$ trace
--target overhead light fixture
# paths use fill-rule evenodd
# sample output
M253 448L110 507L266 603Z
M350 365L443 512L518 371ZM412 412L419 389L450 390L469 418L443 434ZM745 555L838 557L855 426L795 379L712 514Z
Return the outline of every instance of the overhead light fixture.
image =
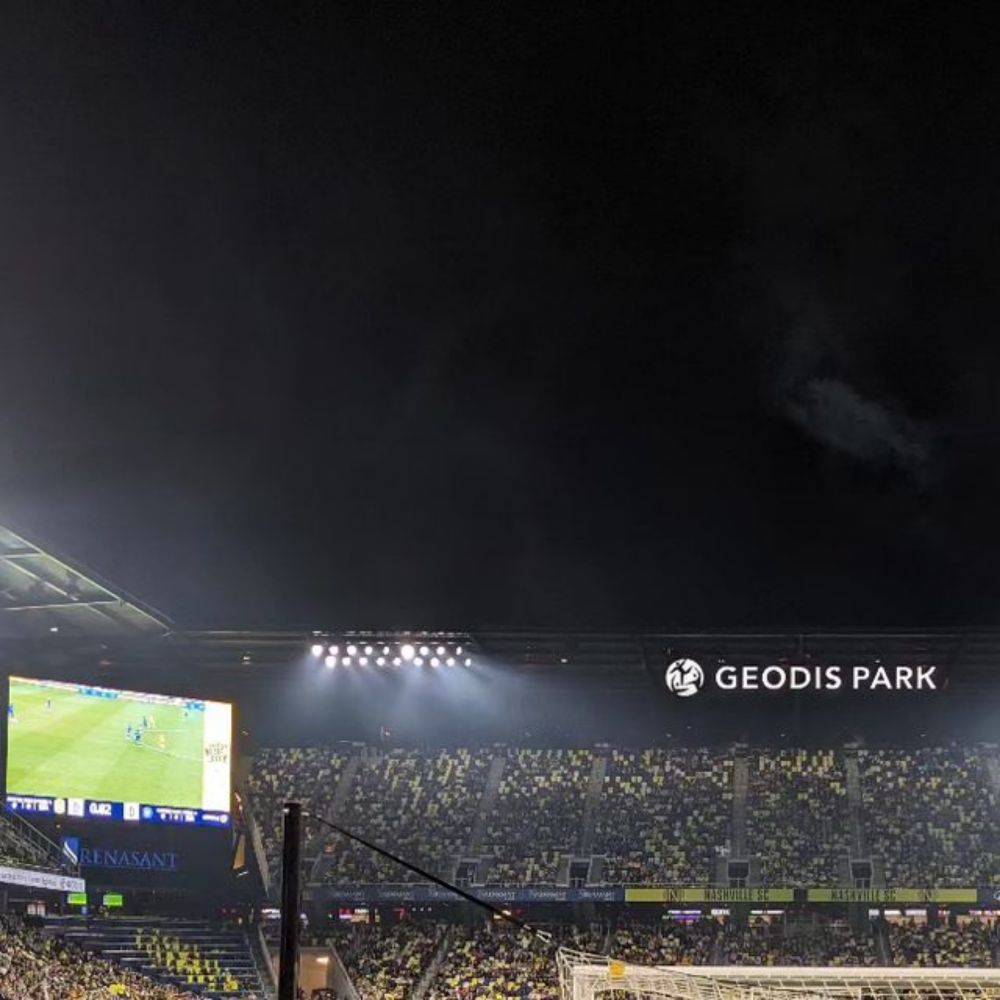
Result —
M322 644L313 644L311 648L311 653L313 657L318 658L322 656L324 651L324 648Z
M413 659L415 655L415 650L412 644L407 643L402 646L400 651L403 659L408 661Z
M337 666L337 657L329 655L325 659L325 666L330 669L331 669Z

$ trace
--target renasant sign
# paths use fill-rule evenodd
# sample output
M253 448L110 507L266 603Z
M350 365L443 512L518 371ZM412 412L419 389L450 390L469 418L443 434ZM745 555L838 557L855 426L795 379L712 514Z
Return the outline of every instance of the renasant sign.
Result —
M851 666L831 665L737 665L722 664L707 672L699 663L691 659L675 659L666 668L665 683L669 691L680 697L689 697L701 690L710 677L712 687L725 692L840 691L873 692L938 691L937 667L928 664L887 666L878 662Z

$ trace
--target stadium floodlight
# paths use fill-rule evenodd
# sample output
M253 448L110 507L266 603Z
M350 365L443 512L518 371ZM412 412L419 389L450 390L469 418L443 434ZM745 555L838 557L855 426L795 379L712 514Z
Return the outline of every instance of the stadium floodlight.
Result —
M367 656L363 656L359 658L359 664L362 666L367 666L369 662Z
M331 655L327 655L324 661L326 667L330 669L336 667L338 661L336 656Z
M318 658L323 655L324 649L323 644L313 644L311 648L311 653L313 657Z
M456 655L461 656L463 651L462 647L457 645L455 651Z
M390 648L387 644L382 647L382 654L386 656L388 656L390 652Z
M444 646L438 646L436 650L436 652L438 656L442 656L444 655L446 650Z
M412 644L407 643L402 646L400 651L403 659L408 661L413 659L415 655L415 650Z
M331 645L329 648L329 653L335 656L339 654L339 649L337 645Z
M366 645L364 648L364 653L368 656L372 655L373 651L373 647L370 645Z
M436 667L440 666L440 660L436 656L431 658L430 662L431 666Z
M352 644L347 646L347 652L349 656L355 656L357 652L357 647Z
M415 657L413 661L415 665L419 667L423 665L423 661L424 662L422 658L418 656L419 657Z
M421 646L419 651L421 656L426 657L430 652L428 646Z
M393 666L399 667L402 663L402 659L399 657L395 657L392 661Z
M455 665L455 661L453 657L449 657L446 661L446 665L450 667L452 667Z
M472 659L467 657L464 662L465 667L471 667L472 665Z
M342 662L344 666L350 666L351 664L351 659L349 656L345 656Z
M376 658L376 665L380 667L385 665L386 661L384 656L380 656Z

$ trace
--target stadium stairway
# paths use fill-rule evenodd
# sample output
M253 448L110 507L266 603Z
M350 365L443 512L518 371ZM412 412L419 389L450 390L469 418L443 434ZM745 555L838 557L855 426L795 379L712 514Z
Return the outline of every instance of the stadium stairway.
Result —
M749 786L749 771L748 750L744 745L736 749L733 777L734 784L732 822L733 826L732 855L734 859L745 859L747 855L747 817Z
M863 858L868 855L864 825L862 818L862 800L860 775L857 752L856 748L848 748L844 755L845 772L851 830L851 856L857 858Z
M455 926L448 926L441 935L431 960L422 974L411 995L410 1000L423 1000L435 979L439 968L450 951L455 932Z
M258 973L250 944L243 930L221 929L204 920L161 920L153 918L123 918L87 920L82 918L51 919L47 925L82 947L161 982L198 993L209 1000L233 1000L237 998L264 997L270 995ZM158 934L161 939L170 939L164 948L177 954L183 952L201 962L217 962L219 971L212 982L198 982L197 978L210 979L207 973L184 972L168 968L157 959L149 942L151 934Z
M73 865L57 844L43 834L21 815L2 809L0 813L0 863L52 872L78 874L78 866Z
M334 821L343 815L345 807L348 801L355 777L364 760L364 751L355 746L355 750L349 758L341 771L331 804L325 818ZM304 853L306 862L309 866L308 882L321 884L324 865L328 860L322 849L324 841L328 838L329 832L318 824L312 823L307 826L307 839Z
M486 825L496 800L505 765L505 759L501 751L491 758L486 783L480 801L478 810L471 833L468 851L469 855L477 855L481 854Z
M595 750L584 808L579 846L579 854L589 856L592 852L597 813L604 787L608 761L606 747L603 751Z

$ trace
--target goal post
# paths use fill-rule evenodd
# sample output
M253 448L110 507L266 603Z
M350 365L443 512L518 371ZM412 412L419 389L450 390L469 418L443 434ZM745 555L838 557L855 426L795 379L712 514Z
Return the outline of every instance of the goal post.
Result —
M671 998L675 1000L820 1000L827 997L837 1000L1000 1000L1000 968L828 967L680 966L645 966L617 960L612 957L561 949L557 957L561 1000L645 1000L649 998Z

